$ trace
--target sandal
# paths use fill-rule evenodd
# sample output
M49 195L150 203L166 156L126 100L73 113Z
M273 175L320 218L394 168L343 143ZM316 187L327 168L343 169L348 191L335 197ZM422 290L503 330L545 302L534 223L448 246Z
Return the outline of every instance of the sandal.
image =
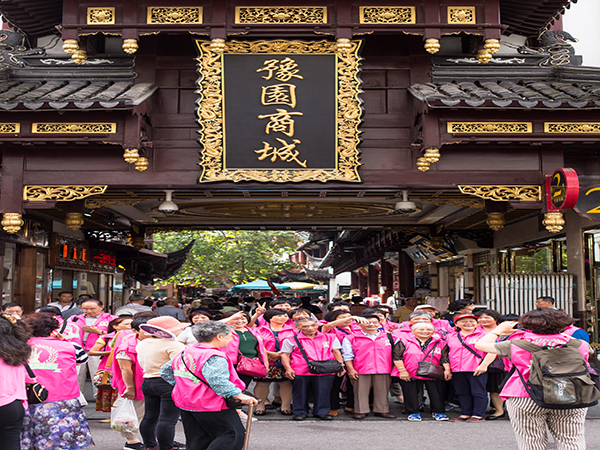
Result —
M253 414L257 416L263 416L267 413L266 412L263 408L263 410L255 410Z
M290 410L280 410L281 414L285 416L289 416L293 415L293 412Z

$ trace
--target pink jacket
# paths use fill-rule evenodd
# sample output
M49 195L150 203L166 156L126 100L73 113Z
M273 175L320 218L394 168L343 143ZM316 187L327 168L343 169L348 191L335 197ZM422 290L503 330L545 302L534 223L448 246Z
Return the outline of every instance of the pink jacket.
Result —
M336 338L333 334L317 332L313 339L309 338L303 333L299 333L296 335L301 343L308 357L309 361L318 360L335 360L332 350L332 344ZM297 375L306 376L315 375L310 373L306 362L295 341L294 336L288 338L295 346L294 350L291 354L291 367Z
M458 332L453 333L448 336L447 340L449 348L449 358L452 372L474 372L479 364L483 361L486 353L476 349L473 345L488 333L476 330L467 336L461 335L464 342L478 354L482 357L480 358L476 357L474 354L462 345L458 337Z
M109 322L114 319L118 317L105 312L102 312L98 317L97 315L96 320L92 325L103 331L107 330ZM85 342L76 342L82 345L85 350L88 351L92 348L99 336L99 334L89 333L87 337ZM86 319L84 314L76 315L69 318L69 321L76 323L80 327L86 326ZM81 339L83 340L84 333L81 329ZM76 317L78 320L74 321Z
M417 379L427 379L416 375L416 372L418 368L418 363L424 359L437 365L441 365L441 360L442 350L447 344L438 334L434 334L425 352L421 351L421 346L417 338L412 333L403 335L401 340L405 348L402 358L404 366L412 378ZM398 371L395 367L392 376L398 376ZM425 355L430 352L426 358Z
M5 363L1 357L0 360L1 385L0 394L0 407L10 404L16 400L20 400L23 404L24 408L28 408L26 390L26 383L27 375L25 366L11 366Z
M29 360L29 365L34 372L38 382L48 389L49 393L47 402L52 402L62 400L67 400L76 398L80 395L77 377L76 358L76 351L74 346L69 342L62 341L51 337L32 337L28 342L32 349L32 353Z
M231 361L224 352L219 349L207 346L203 344L196 344L187 348L173 360L173 367L176 383L172 393L172 397L177 407L190 411L219 411L227 409L224 398L216 394L206 383L202 374L202 368L208 359L214 356L220 356L226 358L229 366L229 381L239 388L244 389L245 385L239 378L235 370ZM190 373L190 370L199 377L205 381L205 382L201 382L197 377ZM185 364L181 359L185 357Z
M222 349L235 366L238 362L238 357L240 336L234 331L232 334L233 339L228 346ZM257 349L259 357L268 366L268 361L264 344L262 336L258 332L256 328L247 328L248 331L257 339L258 343Z
M142 389L143 377L144 373L138 362L137 355L137 350L136 348L139 341L136 334L132 332L124 335L121 340L117 343L117 347L115 351L115 358L113 364L113 374L112 385L119 393L122 396L127 387L124 382L122 373L117 356L120 352L125 352L129 357L131 359L136 393L133 400L144 400ZM120 337L126 332L121 332L118 337Z
M392 355L393 347L386 332L379 332L379 335L373 340L361 333L352 334L346 337L352 346L354 354L353 366L359 375L374 374L390 374L393 366L392 359Z

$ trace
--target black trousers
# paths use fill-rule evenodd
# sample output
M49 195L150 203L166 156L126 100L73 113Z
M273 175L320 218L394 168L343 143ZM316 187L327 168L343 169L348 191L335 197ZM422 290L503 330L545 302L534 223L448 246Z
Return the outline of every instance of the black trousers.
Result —
M216 412L194 412L181 410L181 416L184 428L186 439L186 446L187 450L241 450L243 446L244 440L245 430L235 409L227 409Z
M445 413L445 381L412 379L408 381L399 380L401 385L404 397L404 405L409 414L418 413L420 410L420 402L419 398L423 398L423 390L425 386L429 394L431 413Z
M20 400L16 400L11 403L0 407L0 436L2 440L1 448L4 450L21 450L20 439L20 434L23 422L25 410L21 401Z
M346 407L353 409L354 407L354 392L352 384L346 374L342 377L336 377L334 380L331 392L330 399L330 406L331 410L338 410L340 407L340 398L341 386L344 380L346 380Z
M145 400L145 410L144 417L140 425L139 430L144 442L145 448L153 448L158 445L160 450L172 450L176 425L178 420L180 411L175 404L171 396L174 387L161 378L145 378L142 384L142 389Z

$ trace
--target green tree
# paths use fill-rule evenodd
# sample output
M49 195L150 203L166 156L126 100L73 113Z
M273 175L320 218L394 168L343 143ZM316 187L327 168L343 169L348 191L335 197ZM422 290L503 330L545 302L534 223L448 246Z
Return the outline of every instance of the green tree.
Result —
M297 243L302 240L292 231L263 231L243 230L237 231L229 230L227 231L193 231L155 233L153 250L166 253L176 251L195 238L195 243L189 253L185 263L175 276L166 281L173 284L186 285L192 284L213 287L223 285L229 288L238 284L271 277L283 269L297 267L289 260L288 255L296 251Z

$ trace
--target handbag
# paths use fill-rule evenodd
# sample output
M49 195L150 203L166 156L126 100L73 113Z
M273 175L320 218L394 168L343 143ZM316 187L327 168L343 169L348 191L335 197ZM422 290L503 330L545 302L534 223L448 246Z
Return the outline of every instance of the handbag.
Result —
M418 367L415 375L421 377L444 381L444 369L441 365L437 365L430 361L426 361L426 359L429 355L435 348L437 345L437 341L432 348L427 352L422 360L418 362ZM431 359L434 358L432 354Z
M26 392L28 404L31 405L42 403L48 399L49 392L44 386L37 382L36 377L33 371L28 364L24 364L26 369L29 377L33 380L33 383L26 383Z
M99 389L105 389L103 390L113 389L112 384L113 373L109 370L112 366L114 358L114 354L116 349L116 344L111 350L108 356L107 363L106 361L105 369L101 369L96 372L92 378L92 382L95 387Z
M236 367L236 371L240 374L254 377L259 378L264 378L267 374L267 370L264 363L259 357L254 358L250 358L245 356L238 350L238 362Z
M310 374L329 374L341 372L343 369L343 365L336 360L318 360L310 361L307 356L296 334L294 338L298 347L307 363Z

